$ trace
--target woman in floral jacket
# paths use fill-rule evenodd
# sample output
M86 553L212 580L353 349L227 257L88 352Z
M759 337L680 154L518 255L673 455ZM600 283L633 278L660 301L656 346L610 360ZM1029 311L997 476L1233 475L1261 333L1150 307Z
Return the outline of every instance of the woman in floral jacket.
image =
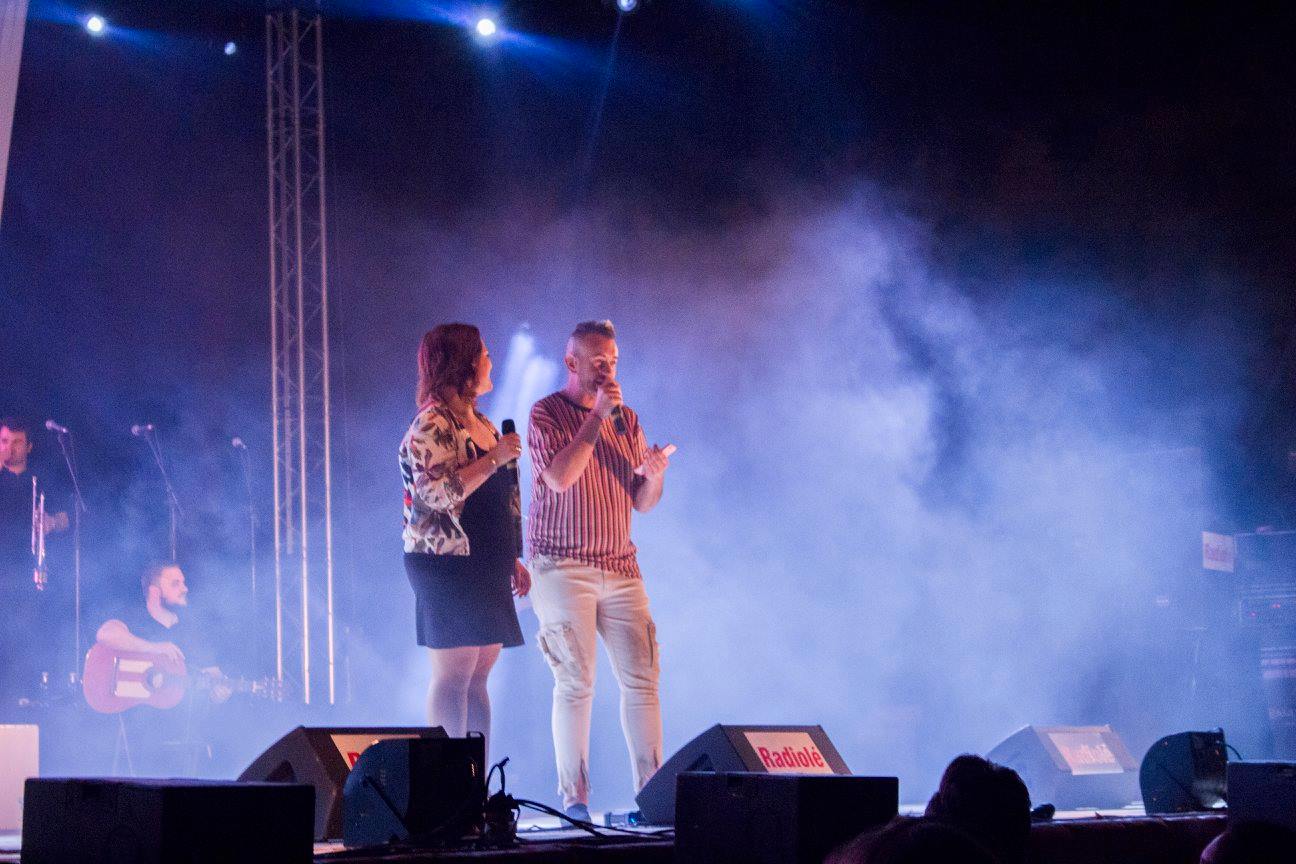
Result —
M500 436L489 420L476 410L476 398L492 389L490 356L476 326L454 323L440 325L424 335L418 354L418 411L400 445L399 458L404 486L404 544L406 573L415 592L417 643L429 649L432 670L427 706L429 725L443 726L450 736L462 737L469 730L489 734L490 706L485 682L502 648L523 644L512 596L529 592L531 576L518 558L519 495L512 471L500 469L518 458L522 446L518 434Z

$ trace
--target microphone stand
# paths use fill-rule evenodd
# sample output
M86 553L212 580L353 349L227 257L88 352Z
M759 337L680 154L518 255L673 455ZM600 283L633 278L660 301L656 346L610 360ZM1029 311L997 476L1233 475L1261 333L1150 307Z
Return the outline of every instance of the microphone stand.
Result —
M249 525L249 556L250 585L254 611L256 602L257 588L257 563L256 540L258 523L254 500L246 446L238 448L239 461L246 494Z
M70 432L59 432L56 436L73 489L74 499L72 528L73 550L74 622L74 650L73 661L74 667L71 678L73 684L79 676L79 665L81 661L82 613L81 529L82 517L87 511L80 487L75 456L75 451Z
M246 446L236 446L246 494L249 534L249 561L251 604L248 620L255 622L258 616L257 593L257 547L256 538L258 525L248 461L249 457ZM262 656L262 642L256 635L254 626L254 655L259 667Z
M162 477L168 502L170 523L169 532L171 563L177 563L177 531L178 519L182 514L182 510L166 469L155 431L150 429L145 434L145 440L153 456Z

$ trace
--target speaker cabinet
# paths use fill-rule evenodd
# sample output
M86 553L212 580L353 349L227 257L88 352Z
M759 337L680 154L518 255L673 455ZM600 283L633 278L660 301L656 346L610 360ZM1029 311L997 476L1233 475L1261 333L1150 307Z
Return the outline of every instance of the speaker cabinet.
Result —
M831 849L863 832L889 822L898 812L898 779L893 777L786 775L759 773L685 773L678 775L676 830L676 861L680 864L818 864Z
M820 726L718 725L701 733L666 761L636 797L636 803L648 824L669 825L675 824L676 804L676 777L685 772L748 772L763 773L850 774L848 767Z
M479 735L464 738L394 739L377 742L364 751L349 775L344 788L343 839L348 847L397 843L419 846L447 845L481 833L484 826L485 787L484 778L485 739Z
M988 753L987 758L1017 771L1027 786L1033 804L1051 803L1059 809L1102 808L1121 808L1139 799L1138 765L1111 726L1026 726L1011 735Z
M1270 823L1296 831L1296 763L1272 761L1242 761L1227 763L1228 811L1230 821L1254 821Z
M445 738L446 734L441 727L303 727L299 726L284 735L251 763L237 779L244 781L307 783L315 788L314 838L320 840L343 837L342 792L347 776L363 752L375 742L390 739Z
M1163 737L1151 746L1145 755L1140 766L1139 780L1145 812L1149 814L1207 811L1223 808L1227 800L1226 771L1228 760L1224 733L1220 730L1212 732L1183 732Z
M69 779L32 778L26 781L21 859L24 864L83 864L87 862L130 862L134 864L170 864L203 861L236 861L251 864L311 864L313 851L312 822L314 790L308 785L169 780Z

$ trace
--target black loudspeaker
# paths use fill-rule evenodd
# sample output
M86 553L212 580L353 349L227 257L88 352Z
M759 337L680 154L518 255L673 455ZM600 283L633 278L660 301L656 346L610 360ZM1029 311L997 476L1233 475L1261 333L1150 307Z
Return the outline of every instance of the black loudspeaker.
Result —
M1224 734L1220 730L1212 732L1183 732L1161 738L1147 751L1140 766L1139 783L1145 810L1149 814L1207 811L1222 808L1227 800L1226 771L1228 759Z
M684 772L678 778L675 851L677 864L818 864L835 847L861 833L889 822L898 812L898 778L876 777Z
M1099 726L1026 726L1011 735L988 753L986 758L1016 770L1025 782L1034 805L1049 803L1060 809L1121 808L1139 799L1136 762L1110 725Z
M666 761L636 796L636 802L646 822L657 825L675 825L676 807L676 777L685 772L752 772L765 773L850 774L849 770L821 726L715 725L697 736Z
M314 791L309 785L170 780L61 779L32 778L26 781L21 859L24 864L83 864L87 862L129 862L133 864L174 864L178 862L264 862L268 864L311 864L313 851L312 822Z
M249 765L239 777L240 781L307 783L315 788L314 838L320 840L342 837L342 789L351 768L370 745L382 739L445 738L446 734L441 727L299 727L284 735Z
M1296 831L1296 763L1269 761L1229 762L1227 769L1227 776L1229 808L1228 813L1230 822L1241 821L1256 821L1274 824Z
M363 752L344 785L343 840L348 847L398 843L421 846L452 844L467 837L480 835L483 828L486 793L484 778L485 739L479 735L462 738L395 739L377 742Z

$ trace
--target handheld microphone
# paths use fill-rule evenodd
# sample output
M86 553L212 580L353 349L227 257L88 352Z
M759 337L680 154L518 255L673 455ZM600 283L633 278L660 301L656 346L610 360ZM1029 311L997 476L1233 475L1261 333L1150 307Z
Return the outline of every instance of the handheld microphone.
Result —
M502 435L516 434L516 425L512 418L507 418L503 420L501 425ZM512 468L515 474L517 470L517 459L505 463Z
M241 438L236 436L231 441L231 446L236 449L246 451L247 447Z
M52 419L47 419L45 422L45 428L50 431L63 435L69 434L69 430Z
M519 512L515 521L515 556L521 559L523 552L521 516ZM518 473L518 460L512 460L506 465L511 475L513 484L520 494L520 481ZM516 426L512 418L505 418L501 425L502 434L507 435L516 433Z
M131 434L136 437L141 437L151 432L155 429L153 424L133 424L130 429Z
M613 420L615 429L618 434L624 436L628 434L628 429L623 414L621 405L614 406L610 415Z

